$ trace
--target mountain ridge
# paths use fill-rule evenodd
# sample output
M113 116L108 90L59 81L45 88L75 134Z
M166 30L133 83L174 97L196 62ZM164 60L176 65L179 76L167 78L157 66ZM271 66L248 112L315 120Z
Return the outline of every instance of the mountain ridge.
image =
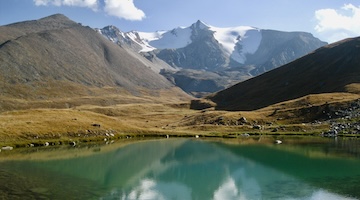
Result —
M279 31L268 29L261 29L249 26L242 26L221 28L209 25L199 20L187 27L178 27L168 31L145 32L137 31L123 32L115 26L108 26L101 29L97 29L101 34L103 29L107 29L107 31L103 35L107 37L112 41L118 42L120 39L115 37L118 36L127 37L127 40L131 39L137 42L137 44L141 43L142 47L147 46L143 49L139 49L138 52L147 52L155 50L160 51L166 49L180 49L184 48L192 43L197 41L198 39L203 40L206 38L213 37L216 43L220 44L222 51L226 51L230 55L243 50L242 48L249 48L252 50L245 51L240 57L246 54L252 54L256 52L257 48L260 44L262 37L271 32L272 32L273 37L277 35L277 40L282 39L285 41L292 39L299 35L304 43L309 44L310 39L315 37L310 33L298 31L290 32ZM259 43L257 44L247 44L249 45L253 45L253 47L249 47L241 43L246 43L245 41L250 39L254 41L246 41L249 43ZM316 41L321 46L327 43L323 42L316 38L312 42ZM245 64L246 60L239 61L239 59L234 59L235 55L232 59L237 60L238 63ZM250 32L254 32L256 36L250 36ZM115 32L121 32L117 35L113 34ZM132 34L136 35L136 37L130 35ZM317 48L312 48L310 49L314 50ZM274 45L276 43L272 41Z
M359 93L360 73L360 37L347 39L328 45L318 49L309 54L283 66L233 86L206 98L217 104L216 108L220 110L254 110L285 101L305 96L311 94L316 94L338 92L344 92Z
M104 95L102 91L97 88L113 88L111 89L104 89L104 93L116 95L122 94L139 96L143 94L158 95L159 91L168 91L175 96L187 98L185 94L163 77L151 70L152 63L140 56L131 54L125 49L114 44L89 27L82 26L62 15L57 14L38 20L27 21L0 27L0 35L4 35L0 47L0 80L3 84L1 97L14 97L22 99L46 99L66 97L76 97L98 95ZM56 85L72 88L71 90L65 90ZM6 35L15 31L13 35Z
M97 30L111 41L116 43L121 46L126 46L150 59L159 59L167 63L171 67L164 67L165 73L168 78L173 74L171 79L175 79L179 86L187 84L181 82L177 75L180 69L183 78L187 71L186 69L211 72L221 74L221 79L211 81L220 86L213 89L209 92L216 92L220 88L226 88L232 85L227 83L240 82L252 77L256 76L292 61L311 52L327 43L323 42L316 38L311 33L301 32L287 32L255 28L250 26L243 26L222 28L211 26L199 20L187 27L178 27L168 31L160 31L147 33L138 31L124 32L112 26ZM205 91L195 85L191 88L185 88L191 94ZM195 82L201 82L202 78L193 76L189 74L189 78Z

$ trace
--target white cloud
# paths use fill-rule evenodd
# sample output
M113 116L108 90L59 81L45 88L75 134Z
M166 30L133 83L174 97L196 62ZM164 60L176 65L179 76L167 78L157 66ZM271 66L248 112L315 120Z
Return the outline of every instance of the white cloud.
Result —
M68 6L85 7L90 8L95 11L98 9L98 0L34 0L35 5L38 6L45 6L49 5L60 6Z
M351 4L346 4L338 10L332 9L323 9L315 11L315 17L317 21L317 26L316 24L315 29L319 34L326 35L328 39L332 42L348 37L360 36L360 6L358 7Z
M141 20L145 18L145 13L140 9L135 6L133 0L104 0L104 11L109 15L128 20ZM99 0L33 0L36 6L46 6L50 5L59 6L67 6L86 7L96 11L98 10L99 2Z
M104 10L107 14L128 20L141 20L145 18L145 13L141 10L137 8L134 4L133 0L104 0L105 6Z

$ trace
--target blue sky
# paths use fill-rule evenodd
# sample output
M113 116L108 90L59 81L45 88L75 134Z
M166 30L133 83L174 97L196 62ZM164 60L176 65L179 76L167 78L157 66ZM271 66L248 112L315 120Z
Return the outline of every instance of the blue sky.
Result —
M309 32L323 40L329 42L333 42L348 37L360 36L360 0L354 0L250 0L130 0L0 0L0 25L4 25L20 21L38 19L52 14L59 13L64 14L75 21L94 28L101 28L107 25L115 25L121 30L125 31L136 30L149 32L159 30L170 30L179 26L189 26L199 19L210 25L219 27L242 26L240 25L252 26L264 29L272 29L286 31L304 31Z

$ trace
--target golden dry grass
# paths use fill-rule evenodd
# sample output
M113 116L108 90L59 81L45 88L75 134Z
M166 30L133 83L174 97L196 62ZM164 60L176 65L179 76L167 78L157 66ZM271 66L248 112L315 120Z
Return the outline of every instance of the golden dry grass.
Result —
M360 98L360 94L346 93L325 93L321 94L313 94L303 97L292 100L287 101L272 105L262 109L260 109L260 111L264 111L278 109L282 109L286 110L291 109L295 109L302 108L310 106L317 106L326 103L330 104L351 101Z
M351 83L353 84L346 85L345 88L346 91L351 93L360 94L360 83Z
M131 130L131 126L123 123L115 118L110 117L92 112L69 109L29 109L31 110L26 110L6 112L0 115L0 129L1 137L5 139L14 139L26 136L47 135L55 137L58 137L58 134L75 133L79 131L84 131L98 128L91 125L94 124L101 124L101 129L108 129L115 128L125 130Z
M275 129L279 130L277 134L292 132L298 134L307 134L318 133L329 128L328 124L312 125L307 117L301 114L299 110L328 104L332 105L345 103L360 98L358 94L342 93L323 94L311 95L297 99L284 102L254 111L218 111L211 108L203 110L192 110L188 101L181 102L174 100L168 103L164 102L166 98L152 98L118 96L111 99L115 103L108 105L101 105L85 104L68 108L40 108L8 111L0 113L0 139L3 144L11 144L20 141L30 141L54 139L59 140L80 139L88 135L92 137L104 136L109 130L117 136L126 134L135 135L158 135L171 134L180 136L188 134L192 135L201 134L208 136L238 135L244 133L269 134ZM244 125L237 122L242 116L248 120ZM93 97L92 101L106 101L100 97ZM256 124L263 126L262 130L252 129ZM101 127L92 126L99 123ZM122 98L123 102L115 100ZM54 103L63 103L63 100Z
M112 106L102 106L86 105L65 109L31 109L11 111L4 112L0 114L0 141L7 142L15 142L19 140L56 139L62 140L79 135L79 137L104 135L109 132L119 135L126 134L136 134L140 135L150 133L161 133L168 124L181 119L187 114L195 112L189 109L187 104L136 103L128 103L126 104L119 104ZM92 126L99 123L100 127Z

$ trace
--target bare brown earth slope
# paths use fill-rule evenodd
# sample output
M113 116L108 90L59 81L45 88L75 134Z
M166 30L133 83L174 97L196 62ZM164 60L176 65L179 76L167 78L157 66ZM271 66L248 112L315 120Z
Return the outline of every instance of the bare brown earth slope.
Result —
M4 26L0 26L0 111L44 107L57 107L61 108L65 106L88 104L105 105L118 103L126 98L113 98L111 103L108 99L113 95L121 95L129 97L146 95L158 97L165 93L167 97L190 99L186 94L174 86L162 76L152 71L150 62L141 61L139 57L135 57L122 48L112 43L92 29L77 23L60 14L56 14L42 19L17 23ZM61 104L56 104L55 100Z
M342 92L359 93L360 73L360 37L340 41L321 48L305 56L279 68L233 86L208 97L207 98L215 103L218 110L254 110L266 107L278 103L312 94L316 94L338 92Z

